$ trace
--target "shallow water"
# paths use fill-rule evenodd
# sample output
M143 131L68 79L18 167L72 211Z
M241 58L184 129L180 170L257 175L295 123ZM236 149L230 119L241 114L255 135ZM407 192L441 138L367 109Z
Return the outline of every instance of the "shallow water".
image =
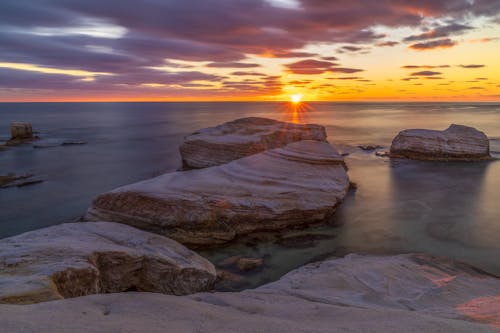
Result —
M367 152L356 147L361 144L377 144L388 148L393 137L401 130L407 128L445 129L451 123L466 124L484 131L491 139L491 151L500 152L500 104L439 103L309 103L307 111L299 114L299 120L326 125L330 143L338 146L341 151L351 153L346 158L350 177L359 187L351 192L328 225L291 232L290 236L299 236L292 245L272 239L254 244L237 244L202 254L216 262L233 255L265 258L264 267L247 276L239 288L253 286L277 279L286 272L303 264L323 257L351 252L374 253L396 253L416 251L448 256L500 275L500 162L456 163L441 163L395 160L375 156L373 151ZM0 151L0 174L30 172L45 179L44 183L18 188L0 189L0 238L47 226L75 220L80 217L95 196L112 188L177 169L180 165L178 147L185 135L199 128L246 116L260 116L289 121L298 118L281 103L22 103L18 104L0 103L0 140L8 139L9 123L17 120L31 122L44 143L60 142L64 140L84 140L86 145L62 146L40 149L27 145Z

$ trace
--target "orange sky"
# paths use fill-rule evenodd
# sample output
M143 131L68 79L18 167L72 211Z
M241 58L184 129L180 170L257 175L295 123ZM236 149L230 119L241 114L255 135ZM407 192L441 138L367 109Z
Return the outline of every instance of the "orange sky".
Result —
M170 12L179 8L156 7L146 8L146 20L133 10L93 12L91 7L70 8L75 18L48 23L38 18L35 7L23 8L29 26L22 22L23 17L14 17L20 8L4 8L5 23L0 29L0 82L0 101L269 101L290 100L291 95L300 94L305 101L500 101L500 21L498 2L485 0L473 2L450 1L448 8L429 1L403 6L404 1L370 9L374 2L352 1L348 5L322 4L316 1L280 0L255 0L256 9L230 14L230 10L245 5L237 1L228 7L227 22L221 21L226 13L217 8L191 8L182 15L193 15L195 21L198 9L205 15L194 22L204 21L204 25L184 26L182 20L176 25L147 19L164 10L166 21ZM48 7L50 3L42 1L36 4Z

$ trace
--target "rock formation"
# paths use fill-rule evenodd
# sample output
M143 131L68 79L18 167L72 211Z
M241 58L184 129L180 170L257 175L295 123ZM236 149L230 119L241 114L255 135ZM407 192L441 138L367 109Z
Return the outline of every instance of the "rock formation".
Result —
M483 160L491 158L489 150L489 141L486 135L474 128L461 125L452 124L449 128L443 131L420 129L411 129L402 131L393 139L390 151L391 157L416 159L426 160L455 161L462 161Z
M13 122L10 127L11 137L9 141L7 141L7 145L15 145L24 143L29 142L37 138L37 137L33 135L32 125L30 123L22 122Z
M298 124L282 122L270 119L253 117L239 119L216 126L202 129L186 137L180 148L184 169L202 168L224 164L237 159L267 150L284 146L295 141L306 140L326 141L326 132L324 126L309 124Z
M500 280L466 265L423 255L371 256L350 255L341 259L334 259L308 265L291 272L276 282L254 289L241 292L203 293L180 297L150 293L129 293L97 295L22 306L0 305L0 321L4 331L13 333L20 332L152 332L282 332L427 332L498 332L500 328Z
M292 143L282 148L278 148L249 156L223 165L203 169L170 173L148 180L125 186L99 196L92 204L85 217L86 220L94 221L103 220L125 223L150 231L166 235L182 243L193 246L222 244L231 240L237 236L260 230L276 230L323 221L333 213L348 191L349 181L342 158L332 146L325 142L306 140Z
M0 303L25 304L86 295L90 294L120 292L129 290L148 291L179 295L210 290L215 282L216 274L214 266L206 260L178 243L165 237L148 233L122 224L106 222L96 223L68 223L25 233L17 236L0 240Z

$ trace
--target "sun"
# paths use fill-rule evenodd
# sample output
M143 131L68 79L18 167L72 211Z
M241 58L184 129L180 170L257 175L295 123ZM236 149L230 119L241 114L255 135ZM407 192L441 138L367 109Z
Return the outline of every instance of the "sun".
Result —
M294 94L290 96L292 102L296 104L300 102L303 96L302 94Z

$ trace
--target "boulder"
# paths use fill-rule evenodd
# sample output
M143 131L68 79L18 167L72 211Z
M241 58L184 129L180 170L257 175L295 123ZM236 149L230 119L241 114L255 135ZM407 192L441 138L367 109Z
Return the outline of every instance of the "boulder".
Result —
M334 259L308 265L291 272L277 281L252 290L233 292L200 293L182 297L149 293L128 293L97 295L22 306L0 305L0 321L5 332L22 332L152 332L282 332L409 332L498 332L500 328L500 279L466 265L423 255L373 256L350 255L341 259Z
M298 124L283 122L265 118L249 117L228 122L215 127L204 128L186 137L180 148L184 169L202 168L224 164L237 159L271 149L285 146L290 143L302 140L314 140L326 142L326 132L323 126L311 124Z
M84 219L88 221L107 220L129 224L146 230L166 235L186 245L195 246L219 245L228 242L237 236L257 231L279 230L322 221L331 216L348 191L349 183L343 159L332 146L324 142L306 140L292 143L284 147L270 150L233 161L227 164L203 169L169 173L152 179L121 187L98 197L92 204Z
M393 139L390 151L390 157L427 160L450 161L469 161L490 159L489 141L486 135L482 132L474 128L466 126L452 124L449 128L443 131L420 129L411 129L402 131Z
M22 122L13 122L10 127L11 137L9 141L7 141L7 145L15 145L24 143L29 142L37 138L37 137L33 135L32 125L30 123Z
M206 260L178 243L165 237L148 233L122 224L106 222L97 223L68 223L25 233L17 236L0 240L0 303L24 304L101 293L120 292L130 290L148 291L178 295L187 294L211 289L216 279L215 267Z

